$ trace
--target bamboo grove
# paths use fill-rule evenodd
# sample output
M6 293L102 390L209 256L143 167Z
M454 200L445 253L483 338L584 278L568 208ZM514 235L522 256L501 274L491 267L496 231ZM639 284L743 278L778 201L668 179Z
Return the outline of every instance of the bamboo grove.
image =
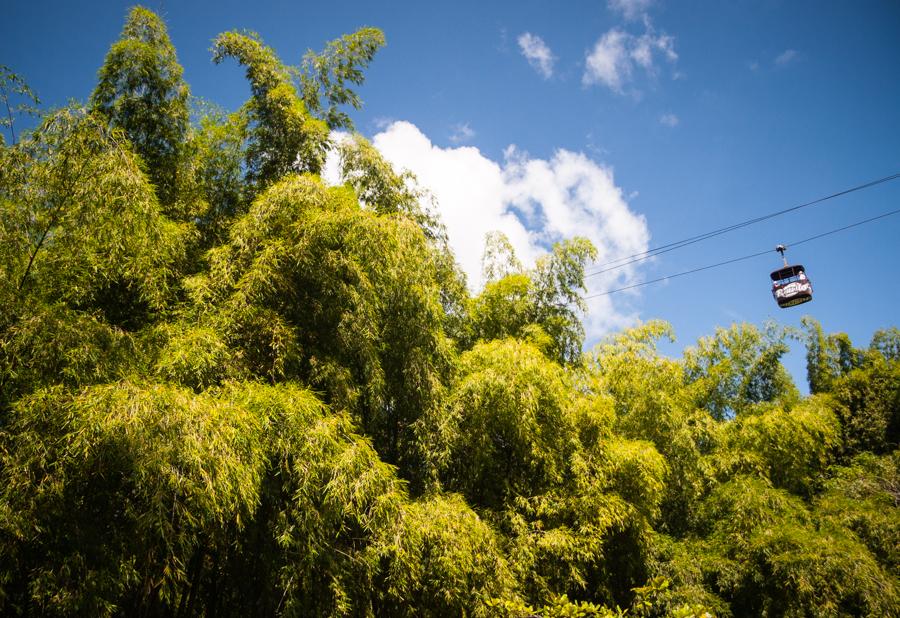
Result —
M5 615L242 616L900 616L900 330L880 330L864 349L808 319L805 332L737 324L701 340L676 360L656 351L672 330L656 320L610 337L585 354L580 319L585 265L596 251L584 238L559 243L531 268L522 267L502 235L487 239L484 290L471 296L428 195L409 174L396 172L363 137L353 134L349 111L362 105L355 90L384 39L379 30L364 27L289 67L255 34L228 31L213 42L214 71L245 71L251 98L234 114L192 98L161 19L138 6L102 64L91 100L40 113L24 80L4 68L1 91L8 114L0 147L0 612ZM803 398L780 362L791 337L806 341L810 395ZM320 178L327 155L339 157L342 183L331 187ZM13 122L35 114L34 129L16 134Z

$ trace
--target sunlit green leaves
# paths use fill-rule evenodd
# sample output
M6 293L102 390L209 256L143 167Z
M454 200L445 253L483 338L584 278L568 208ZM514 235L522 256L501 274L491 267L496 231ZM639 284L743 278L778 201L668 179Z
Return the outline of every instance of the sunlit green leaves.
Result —
M0 128L6 129L10 136L9 144L14 145L18 140L14 125L16 115L37 115L37 106L40 102L36 95L21 76L15 73L8 67L0 64L0 101L2 99L4 115L0 116ZM0 131L0 147L5 146L5 137Z
M446 243L446 233L437 215L427 205L428 193L418 186L415 176L406 170L398 175L372 144L359 135L354 135L343 140L338 146L341 176L346 183L353 187L360 202L367 207L382 215L397 215L406 217L417 223L431 240Z
M12 177L4 190L7 198L3 203L3 247L12 259L4 260L9 274L20 295L26 293L83 308L97 308L111 321L133 327L141 321L141 311L157 310L165 306L183 247L184 229L163 217L152 189L122 135L104 128L102 120L79 109L63 109L47 117L39 128L18 147L24 152L24 173Z
M98 76L98 84L91 97L92 107L108 118L112 126L123 130L137 153L141 156L161 201L167 205L176 200L175 190L180 170L179 159L188 127L188 88L182 78L182 70L164 24L160 17L145 8L139 6L131 9L120 39L112 45Z
M596 250L588 240L578 237L555 244L551 253L541 256L532 270L523 270L508 242L501 234L488 236L484 264L486 275L502 276L498 279L488 279L483 291L472 300L470 308L471 323L469 336L475 341L517 337L530 338L536 342L545 341L544 347L548 356L562 363L576 363L580 360L584 331L577 312L585 309L581 295L584 288L584 267L587 261L595 256Z
M43 391L16 404L11 433L4 437L3 500L17 516L4 525L4 532L17 540L5 548L30 577L35 603L53 612L100 611L100 602L115 603L131 586L170 600L186 579L186 562L203 537L214 537L219 526L248 517L254 510L265 465L265 448L260 439L265 419L214 399L197 400L192 394L172 387L124 383L91 388L74 397L58 389Z
M837 523L853 531L888 571L896 576L900 572L900 501L900 451L895 450L894 454L877 457L867 453L856 457L849 467L836 469L834 478L829 481L825 491L817 501L817 513L832 522Z
M696 347L685 350L685 368L687 380L691 383L697 405L707 410L713 417L719 420L740 414L761 403L778 403L789 407L799 398L798 392L785 368L780 363L780 357L789 350L785 340L790 332L774 324L768 324L763 332L749 324L734 325L728 329L718 328L714 337L701 338Z
M727 474L739 469L755 472L766 477L776 486L784 488L798 495L809 496L816 490L820 479L839 451L840 443L838 423L825 398L812 397L788 412L778 409L738 419L726 427L722 435L722 448L713 457L715 464Z
M547 359L531 346L510 340L480 344L460 358L461 375L452 394L446 430L449 454L445 476L450 487L463 492L473 504L498 508L515 495L541 493L562 481L568 459L576 446L576 428L569 410L571 395L568 379L561 368Z
M781 362L794 331L771 325L722 328L677 359L660 353L657 341L674 336L666 322L652 321L610 336L583 356L584 266L596 253L586 239L563 240L527 269L500 233L487 238L484 288L472 298L426 191L358 135L327 139L334 127L348 127L365 68L383 42L381 31L365 28L307 56L304 73L284 65L256 35L228 32L215 39L214 60L235 59L246 68L252 99L231 116L205 105L191 127L186 113L187 89L161 19L136 7L102 68L90 111L74 106L46 114L37 129L0 147L0 612L5 615L592 616L883 616L896 614L898 599L898 442L900 401L897 329L879 330L866 350L806 319L811 396L802 399ZM16 105L31 96L22 79L0 68L1 102ZM329 148L337 148L343 185L329 188L318 176Z
M201 247L207 249L226 240L229 227L237 216L243 214L247 207L246 188L243 182L244 124L240 114L227 115L213 108L205 110L186 147L186 153L192 167L193 181L200 196L192 198L204 201L204 207L198 215L196 222L201 238Z
M244 108L246 137L248 141L245 158L248 179L256 189L262 189L291 172L318 172L323 168L328 141L328 128L325 122L313 118L291 82L290 72L280 61L273 50L263 44L257 35L231 31L218 36L213 45L213 61L219 63L231 56L246 68L246 75L251 87L252 96Z
M301 89L304 101L313 114L325 120L330 129L346 128L351 130L353 125L349 116L338 106L349 105L355 109L360 109L362 104L360 97L349 85L361 86L365 78L364 71L372 60L377 51L386 44L383 32L377 28L365 27L329 42L321 53L307 52L303 60L303 71L300 75Z
M453 614L479 616L493 615L481 602L485 597L513 595L516 584L502 549L500 535L476 514L460 496L445 496L430 496L404 506L396 522L383 531L371 551L386 568L379 572L377 604L380 612L396 616L443 615Z
M252 373L270 380L300 379L324 391L329 403L352 411L389 461L411 456L413 423L437 403L450 358L450 346L441 329L443 316L435 250L415 222L362 209L349 188L325 188L316 176L290 176L264 193L232 228L230 242L210 253L211 271L190 283L197 311L224 335L226 342L240 351Z

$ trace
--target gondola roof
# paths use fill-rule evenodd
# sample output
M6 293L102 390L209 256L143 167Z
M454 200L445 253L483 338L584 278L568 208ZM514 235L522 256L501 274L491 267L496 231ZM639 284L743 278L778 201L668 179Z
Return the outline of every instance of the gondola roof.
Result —
M804 265L790 265L782 268L771 273L770 276L773 281L777 281L791 278L799 275L800 271L805 271Z

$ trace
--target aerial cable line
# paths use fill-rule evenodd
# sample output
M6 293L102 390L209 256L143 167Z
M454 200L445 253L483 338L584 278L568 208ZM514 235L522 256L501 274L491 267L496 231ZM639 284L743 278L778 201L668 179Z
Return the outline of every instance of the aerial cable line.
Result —
M713 264L654 279L607 291L584 296L584 300L605 296L663 281L703 271L769 254L773 250L770 249L763 251L727 260ZM786 246L791 247L799 245L827 236L900 213L900 208L873 217L787 244Z
M707 232L646 250L646 251L619 258L597 265L601 269L586 274L585 278L590 277L621 268L636 262L643 261L664 253L671 251L748 226L791 212L822 203L823 202L900 178L900 172L859 185L801 204Z
M900 172L853 187L848 189L795 206L758 217L691 237L663 245L638 253L620 258L598 265L599 267L603 267L629 260L637 261L651 257L656 254L663 253L744 227L788 213L858 191L900 178ZM607 271L599 271L591 274L599 274ZM621 267L617 266L608 270Z

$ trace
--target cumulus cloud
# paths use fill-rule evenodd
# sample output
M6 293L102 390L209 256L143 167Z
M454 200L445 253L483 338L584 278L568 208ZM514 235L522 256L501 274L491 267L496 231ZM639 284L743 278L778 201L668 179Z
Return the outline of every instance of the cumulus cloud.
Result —
M656 75L656 58L661 57L670 63L675 63L678 58L674 45L674 38L665 34L657 34L649 26L643 35L634 35L617 28L613 28L601 36L593 48L587 55L582 81L584 85L603 84L618 94L624 94L626 85L631 82L636 69L640 68L650 75Z
M527 32L520 35L517 40L521 51L532 67L545 79L549 79L553 74L554 65L556 58L541 37Z
M607 5L609 9L620 14L625 18L631 20L643 16L655 0L608 0Z
M510 145L501 161L494 161L473 147L438 147L412 123L396 122L373 137L373 143L397 169L408 169L416 174L420 183L435 195L447 230L450 244L474 292L483 286L481 270L485 235L493 231L504 232L524 264L533 265L535 258L549 250L553 242L579 235L589 238L598 249L600 263L644 251L648 248L649 234L645 219L631 210L609 167L599 164L583 154L560 149L549 159L534 158ZM590 339L633 322L637 317L629 308L629 297L617 295L590 299L585 324ZM634 266L588 279L589 293L601 292L636 280Z
M667 113L660 116L659 122L665 126L671 127L675 127L679 124L680 120L675 114L671 113Z
M631 76L632 64L628 56L626 45L629 35L619 30L613 29L603 35L587 58L585 72L582 80L585 85L601 83L616 92L622 92L623 82Z

